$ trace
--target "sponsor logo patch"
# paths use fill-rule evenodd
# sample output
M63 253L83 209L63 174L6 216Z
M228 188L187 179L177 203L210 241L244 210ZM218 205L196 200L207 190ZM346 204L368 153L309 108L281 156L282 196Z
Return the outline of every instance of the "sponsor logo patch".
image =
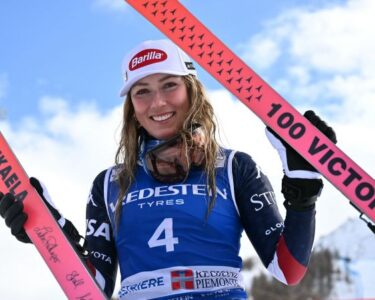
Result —
M129 63L129 70L132 71L146 66L152 64L161 62L167 59L167 54L163 51L159 49L145 49L138 53L134 56L133 57Z
M178 271L172 271L171 274L171 278L172 290L187 289L194 289L194 278L193 271L191 270L182 270Z

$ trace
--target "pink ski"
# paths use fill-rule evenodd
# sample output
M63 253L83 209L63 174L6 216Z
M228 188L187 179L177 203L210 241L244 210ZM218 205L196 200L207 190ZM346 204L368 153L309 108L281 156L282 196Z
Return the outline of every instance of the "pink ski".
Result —
M0 133L0 190L4 193L9 192L15 195L17 201L23 201L24 205L24 209L28 216L28 219L25 225L25 229L28 235L47 264L53 274L64 291L68 299L87 300L99 300L106 299L105 295L99 287L78 255L75 251L39 195L29 182L29 178L9 146L1 132Z
M266 124L276 132L309 162L351 201L353 205L375 223L375 180L371 177L323 134L313 126L295 109L264 81L212 33L177 0L128 0L126 1L189 55L250 109Z

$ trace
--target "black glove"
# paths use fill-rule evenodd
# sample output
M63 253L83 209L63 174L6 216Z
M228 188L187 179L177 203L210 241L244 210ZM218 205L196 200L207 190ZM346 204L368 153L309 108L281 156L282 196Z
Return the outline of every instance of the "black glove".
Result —
M284 171L285 174L282 181L282 193L284 194L285 200L284 204L286 208L290 208L301 211L311 209L314 205L323 187L323 181L321 180L321 176L315 168L275 133L271 128L267 127L266 130L266 134L271 143L277 150L281 158ZM313 111L310 110L305 112L304 116L318 129L330 139L333 143L337 143L336 135L333 129L317 116Z
M11 233L20 241L26 243L31 243L31 242L24 229L24 225L27 219L27 215L23 210L23 203L20 201L15 201L13 194L7 194L3 197L0 197L0 213L2 217L4 217L7 226L11 228ZM82 256L87 255L85 249L85 243L81 244L84 239L80 235L78 231L73 224L62 216L56 208L44 186L35 178L31 177L29 181L41 197L56 220L71 243ZM3 196L2 192L0 196Z
M27 219L27 214L23 210L24 206L22 201L16 201L14 195L9 193L5 194L0 192L0 214L5 220L6 225L11 229L11 233L20 241L24 243L31 243L31 241L26 233L24 229L24 225Z

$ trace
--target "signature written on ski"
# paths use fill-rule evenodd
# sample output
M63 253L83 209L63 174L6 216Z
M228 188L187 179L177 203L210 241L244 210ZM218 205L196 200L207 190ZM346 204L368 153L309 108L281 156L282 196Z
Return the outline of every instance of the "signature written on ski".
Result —
M54 249L58 247L58 245L56 241L56 238L52 235L53 229L50 227L37 227L33 229L37 236L41 241L44 245L48 252L50 256L50 260L51 260L56 263L60 262L61 261L58 255L54 250Z
M328 173L334 177L338 178L343 188L352 190L358 201L365 202L371 210L375 209L375 189L373 185L361 176L360 172L356 170L356 166L337 153L332 149L317 136L314 136L308 145L307 151L313 160L317 160L319 164L323 166ZM295 140L301 139L305 135L306 131L305 125L299 122L295 122L293 115L285 109L281 103L272 103L267 116L275 121L279 129L286 131L289 137Z

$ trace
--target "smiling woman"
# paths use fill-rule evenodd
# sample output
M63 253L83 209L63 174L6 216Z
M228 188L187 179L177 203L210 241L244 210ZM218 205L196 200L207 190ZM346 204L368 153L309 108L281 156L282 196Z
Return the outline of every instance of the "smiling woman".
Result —
M103 171L95 178L86 208L87 229L85 238L86 244L77 250L87 254L87 261L100 285L108 296L112 296L118 264L121 272L121 288L119 294L121 299L247 299L241 276L242 261L239 255L241 234L245 231L261 260L270 273L285 284L297 284L304 276L311 253L315 226L315 202L320 194L323 185L318 173L294 151L270 132L268 134L273 145L277 145L283 157L283 166L286 171L298 171L299 178L288 177L291 173L286 172L282 182L285 205L287 211L285 220L281 217L272 187L267 177L248 154L224 148L216 140L216 127L214 113L203 86L197 78L193 62L184 52L168 40L146 41L129 52L124 59L123 68L124 85L120 94L124 96L123 121L120 141L116 155L116 165ZM0 211L16 238L25 241L24 223L25 215L12 194L0 195ZM335 135L332 129L311 111L306 116L315 126L334 139Z

